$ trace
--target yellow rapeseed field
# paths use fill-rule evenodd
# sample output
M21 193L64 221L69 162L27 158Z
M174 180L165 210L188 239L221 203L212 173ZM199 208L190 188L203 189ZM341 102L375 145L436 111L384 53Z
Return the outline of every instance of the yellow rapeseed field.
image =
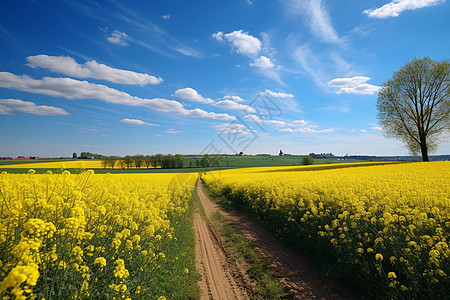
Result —
M363 293L371 294L370 298L440 299L449 298L450 252L449 246L450 230L450 162L430 162L361 167L315 171L292 171L296 168L258 168L250 173L248 169L210 172L202 177L214 195L221 196L229 204L247 211L262 222L281 238L300 250L307 252L325 266L327 271L359 287Z
M73 160L75 161L53 162L41 162L25 163L19 164L3 165L2 167L3 169L10 168L16 168L33 169L37 168L54 169L90 169L103 168L101 160Z
M191 255L186 252L178 253L183 236L176 231L189 207L192 191L197 176L193 174L134 174L102 175L89 171L76 175L65 171L60 174L35 174L31 169L28 174L0 174L0 299L92 299L164 299L171 288L167 282L175 280L183 284L192 272L185 272L191 265L185 265L183 256Z

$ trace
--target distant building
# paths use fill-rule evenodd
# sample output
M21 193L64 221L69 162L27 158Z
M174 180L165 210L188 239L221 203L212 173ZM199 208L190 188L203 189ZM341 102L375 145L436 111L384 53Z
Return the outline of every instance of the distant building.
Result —
M240 151L239 156L244 156L245 155L242 151L241 153Z
M31 159L28 157L22 156L18 156L17 159L26 160L27 159Z
M0 157L0 160L9 160L13 158L10 157Z
M279 155L280 156L284 156L284 154L282 150L280 150Z
M40 159L36 156L30 156L29 159L35 160Z

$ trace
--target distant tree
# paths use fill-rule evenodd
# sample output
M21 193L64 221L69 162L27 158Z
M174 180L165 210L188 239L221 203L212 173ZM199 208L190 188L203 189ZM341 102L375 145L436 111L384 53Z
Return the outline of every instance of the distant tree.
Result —
M158 166L158 160L156 156L157 155L151 155L151 163L154 169L155 168Z
M78 157L77 153L75 151L72 156L73 159L77 159Z
M107 158L107 166L109 166L112 170L119 159L119 157L115 156L111 156Z
M137 155L133 156L133 158L134 164L136 168L136 169L140 169L143 164L145 160L145 157L142 155Z
M133 163L133 157L132 157L128 155L124 157L124 161L127 167L127 169L130 169L132 167Z
M122 158L121 158L118 160L119 166L121 169L125 169L126 167L126 163L124 159Z
M199 159L195 158L195 161L196 167L200 167L201 165L201 161Z
M448 133L450 129L450 64L448 60L438 62L427 57L420 59L414 59L395 72L389 80L383 84L379 92L377 101L378 117L384 133L388 137L393 137L401 140L412 154L417 154L421 152L423 161L429 161L428 153L434 151L437 147L441 137Z
M210 167L211 165L211 158L209 154L206 154L202 157L201 164L203 167Z
M108 165L108 159L109 158L105 157L101 159L101 164L104 170Z
M192 168L194 162L195 161L191 160L190 159L189 168Z
M174 157L175 163L175 167L178 168L183 168L184 166L184 156L180 154L176 154Z
M152 164L152 156L150 155L146 155L144 161L146 168L149 169Z
M303 156L303 165L313 165L314 163L314 158L310 156Z
M164 158L164 155L162 154L157 154L156 153L155 158L156 163L155 168L158 166L162 166L162 162Z

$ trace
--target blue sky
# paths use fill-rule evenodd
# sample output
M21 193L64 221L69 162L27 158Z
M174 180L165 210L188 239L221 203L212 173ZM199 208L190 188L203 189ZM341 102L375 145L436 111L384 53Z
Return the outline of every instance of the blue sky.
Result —
M147 1L68 1L19 0L2 2L0 12L0 113L1 138L0 156L37 155L42 157L67 156L84 151L113 155L169 153L232 153L243 150L248 153L277 153L281 148L285 153L300 154L330 152L337 154L402 155L409 154L398 140L384 138L377 122L376 100L379 86L391 76L393 72L412 59L428 56L436 60L447 59L450 52L450 2L443 0L387 0L377 1L339 0L321 0ZM446 137L436 154L450 154L450 143Z

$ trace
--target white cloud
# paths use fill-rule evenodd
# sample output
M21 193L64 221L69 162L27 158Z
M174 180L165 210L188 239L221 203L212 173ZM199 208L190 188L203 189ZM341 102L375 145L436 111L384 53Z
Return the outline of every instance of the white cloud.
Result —
M258 126L263 126L266 124L268 124L277 127L282 126L286 126L286 122L279 120L267 120L259 118L259 116L255 115L246 115L244 118L249 120L254 123L260 125Z
M110 35L112 36L107 37L107 41L113 44L115 44L121 46L129 46L129 43L126 41L129 41L133 39L126 34L126 33L118 31L119 30L114 30L114 32Z
M148 123L141 120L135 119L121 119L120 122L131 125L138 125L155 126L159 126L158 124Z
M224 36L223 32L219 31L219 32L212 34L212 37L220 41L221 41L225 40L223 38L223 34Z
M378 8L369 9L362 12L366 14L370 17L375 18L381 18L396 17L400 15L404 11L409 10L413 10L422 8L441 4L445 2L445 0L394 0Z
M219 101L214 104L217 107L219 107L224 109L240 111L248 113L256 113L256 111L251 107L247 105L237 103L228 99L226 100Z
M308 0L304 1L296 0L285 0L284 2L286 6L287 12L289 14L306 16L308 19L308 24L310 29L313 34L321 39L326 42L330 43L334 43L338 44L342 42L332 24L331 19L328 13L323 6L322 0Z
M257 67L263 69L271 68L275 66L269 58L265 56L261 56L260 58L256 59L255 59L254 63L250 63L250 66Z
M251 132L249 128L248 128L244 125L236 123L225 123L215 126L214 126L218 134L243 134L245 135L250 133Z
M68 99L96 99L104 102L121 105L146 107L157 111L170 113L189 117L200 118L210 118L220 120L235 120L236 118L227 114L210 112L205 111L197 108L190 110L186 109L180 102L161 98L146 99L133 96L129 94L103 85L80 81L68 78L57 78L45 77L39 80L34 79L26 75L18 76L8 72L0 72L0 87L9 88L32 93L48 95L54 97L62 97Z
M77 78L91 78L109 81L109 82L135 85L158 84L164 81L162 78L149 75L145 73L141 73L125 70L112 68L106 65L97 63L95 60L89 61L83 64L78 64L72 57L64 56L57 56L37 55L27 57L28 65L34 68L39 67L51 70L51 71L60 73Z
M165 19L169 19L171 16L168 14L164 15L162 15L161 18Z
M297 120L290 122L288 125L292 127L296 127L298 126L303 127L308 125L309 123L307 121L303 120Z
M366 133L367 131L368 130L362 129L361 128L360 132Z
M371 94L377 93L380 87L370 84L368 84L365 82L371 79L368 77L360 76L356 76L351 78L336 78L328 82L329 86L337 88L336 94L368 94L373 95Z
M69 115L69 113L63 109L51 106L39 106L32 102L15 99L0 99L0 115L9 115L15 112L27 113L29 114L50 116L65 115Z
M176 130L172 128L165 130L164 132L168 134L178 134L184 132L181 130Z
M261 41L257 38L253 36L248 34L247 32L243 32L243 30L238 30L230 33L224 34L220 31L212 35L215 38L220 41L226 40L231 43L232 47L236 49L237 52L248 56L253 56L258 54L261 49Z
M329 133L334 131L334 129L332 128L320 130L314 129L318 127L317 125L309 124L310 123L304 120L294 120L288 124L288 128L281 129L280 132L287 132L292 133L296 132L303 133Z
M197 102L210 104L215 102L213 100L209 98L205 98L198 93L195 89L189 88L182 88L184 89L179 89L175 91L174 96L175 96L181 99Z
M382 127L378 126L374 126L370 128L374 130L382 131Z
M238 96L235 96L227 95L222 98L224 99L229 99L235 102L241 102L245 101L245 100Z
M280 132L287 132L292 133L296 132L301 133L329 133L334 131L335 130L331 128L329 129L317 130L311 127L301 127L299 128L289 128L281 129Z
M282 92L274 92L268 89L266 89L265 92L261 92L266 94L272 96L270 97L279 98L293 98L294 96L294 95Z

